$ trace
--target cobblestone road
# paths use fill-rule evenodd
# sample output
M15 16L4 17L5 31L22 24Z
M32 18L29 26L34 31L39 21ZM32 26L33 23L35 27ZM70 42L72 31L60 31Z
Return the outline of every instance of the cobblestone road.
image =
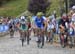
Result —
M16 32L14 36L16 36L14 38L10 38L9 35L5 36L6 37L1 37L0 40L0 54L75 54L75 48L72 49L68 48L61 48L60 45L52 44L54 45L48 44L50 43L45 44L44 48L42 48L42 49L37 47L37 45L35 41L35 37L31 37L31 40L30 45L26 46L28 45L25 43L23 48L21 45L21 41L19 39L19 34L17 33Z

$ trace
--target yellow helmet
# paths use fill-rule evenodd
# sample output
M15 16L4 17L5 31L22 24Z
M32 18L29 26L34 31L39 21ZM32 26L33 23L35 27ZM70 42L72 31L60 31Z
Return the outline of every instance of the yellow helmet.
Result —
M38 12L37 15L38 17L39 15L39 17L43 15L43 13L42 12Z

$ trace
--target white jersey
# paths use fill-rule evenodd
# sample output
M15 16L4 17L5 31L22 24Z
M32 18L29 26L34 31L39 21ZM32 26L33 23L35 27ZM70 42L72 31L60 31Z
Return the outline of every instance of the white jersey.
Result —
M48 27L47 27L50 31L50 29L54 29L54 27L53 23L49 22L51 23L48 23Z
M74 21L75 23L75 12L72 16L72 21Z

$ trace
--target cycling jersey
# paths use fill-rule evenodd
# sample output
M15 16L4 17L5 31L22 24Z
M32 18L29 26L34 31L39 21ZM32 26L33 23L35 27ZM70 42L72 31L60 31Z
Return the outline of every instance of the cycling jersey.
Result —
M15 24L13 20L10 20L8 24L9 25L9 29L14 28Z
M43 29L44 25L44 20L41 16L41 18L36 17L35 22L36 26L39 28Z
M25 31L29 28L27 26L23 25L21 25L20 28L20 30L25 30Z
M65 22L63 19L59 19L59 25L62 25L65 29L66 27L66 23L69 23L69 20L65 20Z
M72 19L71 19L74 23L75 21L75 12L72 16Z
M73 36L75 33L74 29L73 22L70 22L69 27L69 31L68 31L70 36Z
M28 28L27 24L25 23L28 21L24 20L26 21L20 21L20 30L27 30Z
M48 29L54 29L54 27L53 23L50 22L48 25Z

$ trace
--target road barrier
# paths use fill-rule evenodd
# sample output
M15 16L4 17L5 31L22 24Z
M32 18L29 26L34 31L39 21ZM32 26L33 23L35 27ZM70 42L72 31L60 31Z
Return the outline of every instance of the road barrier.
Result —
M3 36L7 35L9 33L8 29L9 31L9 26L7 25L0 25L0 37Z

